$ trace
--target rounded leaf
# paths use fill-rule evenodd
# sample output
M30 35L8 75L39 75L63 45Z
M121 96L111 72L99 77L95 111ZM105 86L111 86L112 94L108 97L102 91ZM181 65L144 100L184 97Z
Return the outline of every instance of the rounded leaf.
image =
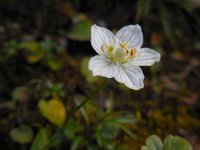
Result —
M43 116L49 120L50 122L56 125L61 127L64 123L66 118L66 111L65 107L61 101L59 99L55 98L47 102L46 100L40 100L39 104L38 105L39 108Z
M21 144L25 144L31 142L33 138L33 132L31 128L31 127L23 125L22 125L18 128L14 128L10 131L10 135L13 140Z

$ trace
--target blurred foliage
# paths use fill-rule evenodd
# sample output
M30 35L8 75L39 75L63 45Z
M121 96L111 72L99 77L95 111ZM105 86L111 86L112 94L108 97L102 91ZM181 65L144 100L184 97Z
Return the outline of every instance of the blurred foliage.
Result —
M90 28L92 25L92 23L85 15L81 14L77 16L73 19L76 21L74 21L75 23L71 30L69 31L68 36L71 39L81 41L86 41L90 40Z
M10 135L13 140L22 144L25 144L31 142L33 138L33 132L31 128L28 126L22 125L18 128L14 128L10 131Z
M36 136L30 149L33 150L39 150L45 148L43 147L49 143L49 133L47 129L40 129L40 130Z
M163 144L161 140L158 136L154 135L152 135L148 137L146 141L146 146L142 146L141 150L192 150L192 147L190 143L184 139L178 136L175 136L169 135L164 139L164 143Z
M161 0L163 1L157 0L154 1L150 0L138 0L136 6L136 20L139 20L137 21L144 19L144 21L150 16L155 18L159 20L158 24L159 23L161 23L163 29L168 39L174 48L177 48L179 45L180 47L179 42L176 37L180 37L180 31L177 31L179 30L173 27L177 24L178 24L175 19L177 13L182 14L182 20L177 20L177 21L181 21L187 23L189 19L183 14L186 14L193 18L197 25L197 27L200 23L200 20L194 16L193 9L193 7L190 1L188 0ZM174 8L176 9L171 9Z
M143 149L148 149L152 146L168 149L184 146L189 150L191 146L183 137L191 143L194 150L198 150L200 146L200 105L199 101L200 85L199 71L200 67L199 43L200 33L200 6L197 0L126 0L122 1L92 0L85 1L79 0L59 0L53 1L46 0L42 1L38 0L31 1L23 0L19 2L14 0L0 1L0 119L0 144L3 149L26 149L39 150L44 149L49 145L54 149L68 149L75 150L79 149L94 150L139 150L143 144ZM150 68L142 68L145 75L145 88L137 92L129 89L111 79L106 87L89 103L69 119L70 113L81 102L80 100L90 93L102 81L102 77L93 77L88 68L88 62L90 57L96 54L90 45L90 27L93 23L107 27L114 31L128 24L141 24L144 35L144 45L155 49L163 55L160 62ZM60 137L54 134L59 131L63 132ZM154 136L147 137L153 134L159 135L161 138ZM54 137L54 142L50 141L50 137ZM172 136L167 134L180 135Z
M17 55L18 54L16 50L17 48L18 52L19 52L23 50L25 54L26 60L29 64L33 64L39 62L39 61L43 61L45 65L47 65L51 70L56 71L62 68L64 64L63 64L62 60L57 59L57 57L55 57L55 53L56 54L60 55L64 53L65 48L65 44L59 45L57 42L47 39L40 42L36 41L30 41L18 42L15 40L11 40L6 43L5 43L3 51L4 54L5 52L5 58L3 59L8 59Z
M98 106L91 103L87 103L80 111L75 114L75 118L72 118L66 122L63 128L63 133L67 140L70 144L70 149L74 150L77 149L97 149L101 148L112 149L117 149L117 147L121 147L124 145L114 144L113 142L118 136L122 134L121 131L122 131L131 137L134 137L133 133L128 129L125 125L131 124L135 122L135 117L131 114L126 112L112 111L108 111L104 112ZM49 104L41 105L44 101L43 100L39 102L39 107L45 117L51 122L56 125L63 125L64 118L63 115L63 107L58 101L54 99L55 100L50 100ZM32 149L40 147L45 147L49 144L48 140L50 137L48 133L45 129L41 129L35 138L34 143L33 141ZM61 142L61 138L60 141L54 146L58 147Z
M28 92L26 87L18 87L15 89L14 90L12 93L12 99L18 101L26 101L28 98Z

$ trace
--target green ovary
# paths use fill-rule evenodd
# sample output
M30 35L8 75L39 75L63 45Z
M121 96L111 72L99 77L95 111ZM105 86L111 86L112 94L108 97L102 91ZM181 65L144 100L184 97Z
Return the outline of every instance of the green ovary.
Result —
M121 48L119 48L114 52L113 57L113 61L116 62L125 63L127 61L126 54L125 50Z

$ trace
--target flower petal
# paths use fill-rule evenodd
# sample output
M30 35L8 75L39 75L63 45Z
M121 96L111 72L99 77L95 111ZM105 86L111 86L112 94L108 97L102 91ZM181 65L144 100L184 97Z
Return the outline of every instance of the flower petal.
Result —
M94 48L97 53L101 55L105 53L101 50L101 47L103 44L107 46L114 46L115 41L115 37L113 33L107 29L103 27L98 27L97 25L93 25L91 28L91 44L93 48Z
M111 60L105 57L100 55L95 55L97 56L92 57L89 62L89 70L91 70L92 71L94 76L103 76L109 78L111 78L115 76L117 71L117 67L116 66Z
M143 43L143 35L141 29L142 28L138 25L130 25L126 26L122 28L116 33L116 37L120 43L122 42L126 42L128 46L129 49L136 48L136 49L140 49Z
M127 63L122 65L118 67L118 73L115 77L115 78L118 82L123 83L128 87L135 90L138 90L144 87L144 82L143 84L144 77L143 73L140 67L139 66L135 66L131 64Z
M154 64L156 62L160 61L160 54L157 52L149 48L141 48L136 54L136 58L132 61L133 65L142 66L150 66Z

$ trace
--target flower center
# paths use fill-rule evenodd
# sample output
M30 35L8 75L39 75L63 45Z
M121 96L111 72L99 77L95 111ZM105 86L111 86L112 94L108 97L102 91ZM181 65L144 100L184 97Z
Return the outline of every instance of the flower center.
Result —
M114 62L123 64L124 63L125 63L130 60L133 60L135 58L136 54L136 50L135 48L129 49L127 43L125 42L121 42L118 48L114 50L114 47L112 46L108 46L104 44L102 44L101 49L103 52L107 53L109 58Z

